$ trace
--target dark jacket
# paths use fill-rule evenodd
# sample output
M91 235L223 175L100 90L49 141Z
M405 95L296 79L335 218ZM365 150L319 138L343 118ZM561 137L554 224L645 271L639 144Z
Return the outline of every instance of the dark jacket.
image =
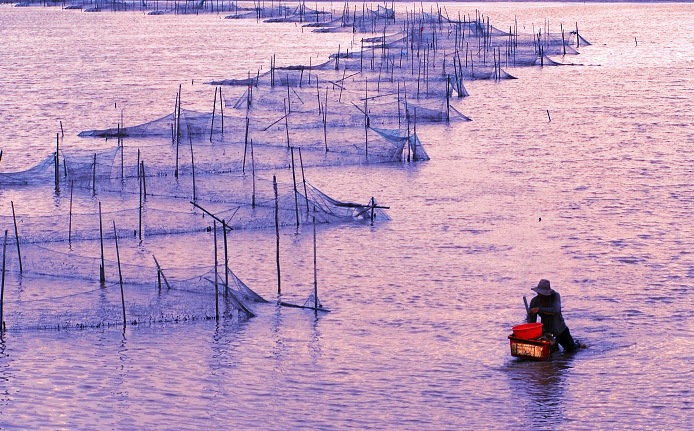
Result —
M556 336L560 335L567 327L561 312L561 301L560 294L554 290L554 293L545 300L545 305L541 305L541 300L542 296L538 295L531 299L529 307L531 309L539 306L539 313L543 326L543 333L550 333ZM537 321L537 314L528 313L527 320L528 323L533 323Z

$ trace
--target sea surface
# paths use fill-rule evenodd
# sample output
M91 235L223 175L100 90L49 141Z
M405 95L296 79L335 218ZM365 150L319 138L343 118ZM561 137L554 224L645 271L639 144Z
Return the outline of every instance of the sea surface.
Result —
M517 80L465 82L470 96L453 102L472 122L417 126L419 135L431 158L430 162L312 168L307 173L313 184L335 198L366 203L372 196L388 207L391 220L373 224L319 225L316 233L317 281L320 299L330 314L278 306L274 230L234 232L231 263L236 274L271 303L257 307L257 316L245 322L212 319L84 329L6 331L0 345L0 428L9 430L322 429L445 430L487 429L608 430L685 429L694 428L694 92L694 5L689 3L437 3L451 15L484 13L496 27L530 33L545 27L575 29L592 44L578 47L579 55L554 58L566 66L504 69ZM225 20L222 13L153 16L138 12L87 12L50 7L0 6L0 172L20 171L36 165L55 151L56 133L64 131L64 147L99 146L104 142L77 138L79 131L112 126L124 115L126 124L138 124L171 113L180 84L187 104L209 110L214 91L209 80L244 77L270 65L271 56L281 65L316 63L357 42L350 33L318 34L293 23L268 24L251 19ZM576 354L557 353L549 362L521 361L511 356L507 336L525 317L523 298L544 277L562 294L564 316L572 334L589 346ZM313 287L313 239L311 229L282 233L282 300L303 301ZM10 201L25 213L43 214L59 203L49 187L45 192L28 187L0 189L3 216L11 215ZM211 258L209 243L196 237L179 242L173 237L169 262L183 266ZM35 286L10 273L4 287L11 292ZM72 283L58 274L43 287L58 290ZM397 3L396 12L437 5Z

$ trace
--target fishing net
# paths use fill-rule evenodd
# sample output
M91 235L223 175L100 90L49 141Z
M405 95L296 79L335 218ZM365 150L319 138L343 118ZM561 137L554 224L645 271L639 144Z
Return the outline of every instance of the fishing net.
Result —
M149 265L143 263L126 263L111 259L104 259L103 283L101 280L101 259L70 252L64 252L34 244L25 244L22 250L22 274L17 278L19 258L7 252L5 263L7 281L14 274L18 289L5 289L3 301L3 320L8 330L62 329L117 326L162 323L170 323L221 318L244 320L254 317L253 304L266 301L254 292L229 269L220 264L217 269L209 267L161 268L155 258ZM113 242L109 240L108 248L113 249Z
M246 8L222 1L215 10L232 12L225 18L252 18L275 22L297 22L316 32L353 32L353 43L318 64L278 66L273 57L269 70L250 72L246 76L208 82L218 87L210 112L183 109L180 88L171 112L137 125L109 124L105 128L81 131L79 137L105 140L105 149L90 151L63 147L34 167L24 171L0 173L0 186L24 188L38 198L52 199L55 204L38 212L3 195L2 208L13 209L0 214L0 224L8 233L4 248L4 274L17 288L4 293L3 319L9 329L61 329L193 321L226 317L243 320L254 316L254 305L264 301L224 264L168 266L145 247L176 234L183 240L211 232L221 237L230 230L299 226L309 223L370 223L389 219L386 208L372 196L365 204L338 200L317 189L306 179L304 168L382 163L400 164L430 160L417 131L417 124L471 120L450 103L468 96L466 81L514 79L505 68L562 65L559 56L576 55L588 42L576 31L550 32L548 25L525 36L512 27L506 31L491 25L483 15L450 17L443 11L409 11L398 21L394 9L379 5L375 9L346 4L340 13L284 4ZM215 9L213 3L173 2L171 9L152 13L188 13ZM323 309L321 302L311 294L302 307Z

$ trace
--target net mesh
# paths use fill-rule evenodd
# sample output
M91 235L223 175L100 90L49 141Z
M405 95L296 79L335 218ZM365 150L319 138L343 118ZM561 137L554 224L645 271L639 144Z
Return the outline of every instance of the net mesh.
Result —
M105 140L108 148L97 151L63 147L29 170L0 173L0 187L28 192L35 199L53 199L55 204L39 211L1 196L2 208L13 209L0 214L0 224L5 230L3 274L18 288L8 291L2 301L5 325L10 329L61 329L190 321L226 317L246 320L254 315L254 305L264 301L225 265L168 266L143 247L143 238L192 235L228 229L261 229L317 223L373 223L390 217L374 197L362 204L334 199L310 184L303 168L384 163L426 162L430 158L417 131L417 124L472 120L451 104L470 95L465 84L471 81L514 79L505 69L512 67L557 66L589 42L576 31L550 32L548 24L530 34L521 34L511 25L507 31L494 27L484 15L450 17L443 9L398 14L386 5L369 8L346 4L340 13L308 8L304 3L243 6L232 2L169 2L164 11L156 3L120 2L113 9L149 8L150 13L232 12L225 17L301 23L316 32L351 32L355 43L318 64L278 66L273 57L269 70L208 83L216 86L213 107L208 113L184 108L180 88L171 112L145 123L81 131L79 137ZM303 307L324 308L311 292ZM122 256L118 251L118 240L124 244ZM67 2L68 9L82 4Z

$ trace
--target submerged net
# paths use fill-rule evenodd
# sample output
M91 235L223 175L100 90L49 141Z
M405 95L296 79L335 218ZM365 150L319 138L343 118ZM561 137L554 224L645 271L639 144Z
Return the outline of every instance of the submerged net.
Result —
M61 252L31 244L22 249L23 273L17 280L20 289L5 291L3 302L3 319L7 330L58 329L117 326L160 323L170 323L221 318L245 320L255 316L254 305L266 301L246 286L230 269L224 277L224 267L220 265L216 286L213 268L198 267L180 268L163 268L154 263L127 264L105 258L104 283L100 282L100 259ZM18 260L15 255L7 255L6 268L9 273L17 273ZM121 294L121 276L123 281Z

